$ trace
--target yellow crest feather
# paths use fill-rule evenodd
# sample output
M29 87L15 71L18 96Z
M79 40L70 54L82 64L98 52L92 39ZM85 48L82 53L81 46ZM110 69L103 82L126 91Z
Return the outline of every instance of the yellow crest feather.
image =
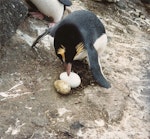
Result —
M80 42L76 47L76 53L77 51L76 55L80 54L83 50L84 52L84 46L82 42Z
M65 51L66 51L64 46L62 44L61 47L58 49L57 54L60 54L62 57L63 62L65 62Z

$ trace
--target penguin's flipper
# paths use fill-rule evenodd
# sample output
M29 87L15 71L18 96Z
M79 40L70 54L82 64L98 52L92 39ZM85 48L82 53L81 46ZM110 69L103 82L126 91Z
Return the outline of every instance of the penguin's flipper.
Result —
M45 36L50 33L51 33L51 28L50 28L46 30L43 34L39 35L35 41L33 43L31 47L34 48L39 41Z
M55 36L55 33L59 26L59 23L56 24L56 25L48 29L43 33L37 37L37 38L33 43L31 47L34 48L37 43L45 36L49 34L50 35L53 37Z
M88 56L90 64L90 67L93 75L96 81L97 81L99 85L105 88L109 88L111 87L110 83L106 80L103 74L102 69L100 64L99 59L97 52L94 48L95 47L88 47L87 52L88 52Z
M72 4L73 3L69 0L57 0L66 6L71 6Z
M60 25L60 22L56 23L51 29L50 27L49 36L50 34L53 38L55 36L55 32L56 32Z

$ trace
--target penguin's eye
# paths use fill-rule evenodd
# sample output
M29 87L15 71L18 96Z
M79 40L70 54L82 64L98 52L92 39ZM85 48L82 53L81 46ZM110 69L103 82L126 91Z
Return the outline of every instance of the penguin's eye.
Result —
M62 55L58 54L57 53L58 58L62 61L64 61L62 59Z
M66 50L64 46L62 44L61 47L58 49L57 54L60 59L64 62L65 62L65 54Z

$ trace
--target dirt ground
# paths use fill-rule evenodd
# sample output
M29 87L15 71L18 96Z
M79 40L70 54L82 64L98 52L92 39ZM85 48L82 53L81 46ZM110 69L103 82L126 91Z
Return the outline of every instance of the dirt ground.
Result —
M150 17L147 9L136 1L138 3L128 2L125 7L124 3L119 5L106 3L106 4L83 0L74 0L73 3L72 10L85 9L93 11L101 20L104 23L109 40L107 48L102 57L102 64L104 73L111 84L111 89L105 89L99 86L94 80L89 69L87 64L82 62L75 62L72 70L80 75L82 81L81 85L76 89L72 89L71 94L64 96L57 93L53 84L59 77L60 73L64 71L63 63L56 57L52 43L53 39L49 36L46 36L37 46L37 50L32 50L30 46L38 35L39 35L47 28L48 22L46 21L42 21L28 17L20 26L15 35L0 51L0 116L0 135L1 139L87 139L150 139Z

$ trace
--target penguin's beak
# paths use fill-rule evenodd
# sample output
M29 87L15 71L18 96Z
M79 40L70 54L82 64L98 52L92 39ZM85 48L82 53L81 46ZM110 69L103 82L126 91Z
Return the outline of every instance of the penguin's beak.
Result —
M69 76L71 71L72 65L71 63L65 63L64 66L65 64L65 69L67 73L68 77Z

